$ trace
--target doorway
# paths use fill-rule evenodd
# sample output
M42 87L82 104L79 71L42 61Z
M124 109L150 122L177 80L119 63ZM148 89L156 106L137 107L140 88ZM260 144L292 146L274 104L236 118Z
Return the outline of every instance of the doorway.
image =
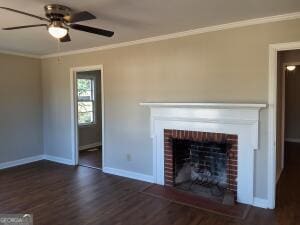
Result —
M284 170L284 164L288 167L294 165L300 165L300 97L300 62L290 62L284 65L285 71L285 85L284 100L285 104L283 105L284 113L283 117L284 125L282 128L284 136L283 135L284 141L282 152L283 158L282 166ZM300 49L293 54L297 54L300 60Z
M278 109L278 100L280 97L278 93L278 78L280 78L279 74L280 70L278 60L278 53L282 51L296 50L300 50L300 42L291 42L287 43L269 44L269 74L268 97L268 199L266 203L266 208L275 209L276 187L278 175L278 156L278 148L282 145L277 141L280 141L279 133L281 133L281 130L279 130L278 125L280 121L278 113L280 113L280 109Z
M73 79L73 87L72 91L73 101L74 129L75 142L74 145L74 157L75 165L83 166L98 169L102 169L103 167L103 119L104 118L103 111L103 74L102 66L92 66L88 67L71 68L71 75Z
M285 165L289 165L293 163L293 159L297 158L297 151L293 150L300 148L300 102L299 98L300 94L300 50L290 50L286 51L279 51L277 57L278 57L277 66L277 113L276 126L277 130L276 137L277 135L276 156L276 181L278 182L285 167Z
M277 56L277 102L276 127L276 165L275 169L276 175L275 185L277 190L276 193L276 206L279 208L292 209L297 203L296 199L299 199L300 193L298 186L300 182L297 171L300 171L300 97L300 50L287 50L283 51L278 51ZM295 215L291 215L292 218Z

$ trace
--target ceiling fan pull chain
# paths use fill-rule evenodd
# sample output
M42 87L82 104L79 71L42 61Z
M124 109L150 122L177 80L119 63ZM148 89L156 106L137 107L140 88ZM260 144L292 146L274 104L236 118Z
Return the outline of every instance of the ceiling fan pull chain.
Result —
M60 42L58 38L57 41L57 53L60 53L61 48L60 47Z
M57 39L57 53L60 53L61 52L61 48L60 41L61 40ZM61 56L57 56L59 57L57 59L58 63L62 63L62 59Z

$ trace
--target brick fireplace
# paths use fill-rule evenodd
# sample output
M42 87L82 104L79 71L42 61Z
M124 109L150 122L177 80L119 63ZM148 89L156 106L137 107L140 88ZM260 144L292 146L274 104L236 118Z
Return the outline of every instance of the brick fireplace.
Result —
M165 185L168 186L175 187L181 185L181 183L186 183L190 182L191 184L200 183L206 186L210 185L213 188L216 184L226 191L230 191L236 199L237 191L237 178L238 136L233 134L217 133L195 131L168 129L164 129L164 173Z
M191 170L196 172L193 176L192 185L196 178L196 183L202 183L203 177L210 182L215 183L229 191L233 192L236 202L254 205L254 191L255 181L254 177L255 165L255 151L259 151L259 120L260 110L267 106L264 104L258 104L214 103L141 103L142 106L148 106L151 110L150 116L151 136L153 143L153 182L160 185L171 186L177 188L179 183L184 181L191 176ZM179 148L183 157L174 162L174 143L179 145L175 150ZM210 151L206 157L201 149L211 147L216 150ZM215 157L218 154L224 155L221 161L217 161ZM185 175L178 178L178 173ZM204 164L202 158L207 158ZM211 168L211 161L215 164ZM200 157L195 159L195 155Z

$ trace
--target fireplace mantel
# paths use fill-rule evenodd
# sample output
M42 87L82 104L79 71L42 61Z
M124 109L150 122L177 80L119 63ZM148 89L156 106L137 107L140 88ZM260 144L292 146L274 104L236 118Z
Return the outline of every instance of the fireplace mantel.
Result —
M230 108L253 109L257 109L266 108L267 105L266 104L262 104L242 103L191 103L184 103L166 102L144 102L140 103L141 106L158 107L183 107L202 108Z
M230 124L253 125L253 136L251 141L253 149L258 149L258 137L259 133L258 130L259 114L260 110L268 106L265 104L239 103L170 103L158 102L156 103L140 103L141 106L145 106L150 107L151 111L151 116L150 120L151 126L151 137L153 138L155 135L155 124L159 121L173 121L198 122L202 122L214 124Z
M234 134L238 136L238 166L237 189L237 201L243 203L252 205L254 196L254 150L259 149L259 114L260 110L268 106L265 104L239 103L162 103L140 103L140 105L150 107L151 111L150 116L151 132L151 136L153 140L153 172L155 183L164 185L164 130L169 129L189 131L196 131L218 133Z

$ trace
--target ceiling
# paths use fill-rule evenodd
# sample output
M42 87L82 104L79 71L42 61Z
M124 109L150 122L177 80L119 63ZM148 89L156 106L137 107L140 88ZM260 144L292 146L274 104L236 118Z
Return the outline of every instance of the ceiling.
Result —
M166 34L215 25L256 18L296 12L300 11L300 0L186 0L83 0L6 0L0 0L0 6L8 7L24 11L41 16L44 16L43 6L50 3L56 3L66 5L76 11L86 10L97 16L96 20L82 22L82 24L113 30L115 34L113 38L107 38L83 32L72 30L70 32L72 42L60 44L60 51L68 51L96 47ZM44 55L58 52L58 42L48 34L45 28L40 27L21 30L9 31L0 30L0 50L5 51L10 51L28 54L40 55ZM39 20L10 12L0 9L0 28L4 27L33 24L39 24Z

